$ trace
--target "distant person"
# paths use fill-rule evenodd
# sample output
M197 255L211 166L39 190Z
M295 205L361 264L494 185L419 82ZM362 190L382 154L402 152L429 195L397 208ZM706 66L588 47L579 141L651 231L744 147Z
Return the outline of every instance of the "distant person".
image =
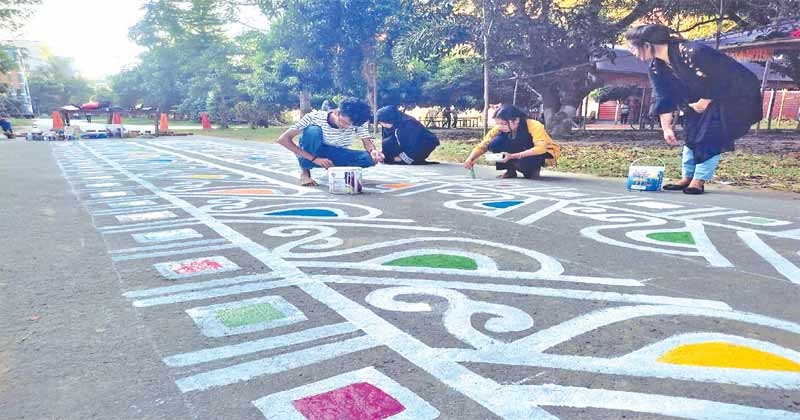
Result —
M457 112L455 107L454 105L450 107L451 117L451 127L453 128L457 128L457 124L458 118Z
M620 110L620 123L624 125L628 123L629 114L630 112L630 108L626 100L621 103Z
M503 158L496 163L496 170L507 170L499 178L517 178L517 171L522 172L523 176L530 179L539 177L542 166L555 164L560 154L560 148L550 137L542 124L535 120L527 118L526 113L512 105L504 104L499 107L493 115L496 125L487 134L482 142L474 148L464 163L465 168L472 169L476 160L488 151L495 153L503 153Z
M310 169L317 167L328 168L338 166L347 166L370 167L384 160L383 155L374 146L372 137L367 126L371 116L369 105L362 100L354 98L345 98L336 109L328 111L313 111L307 114L279 137L277 142L298 156L301 171L300 184L304 186L317 186L316 182L311 178ZM356 137L362 141L365 151L352 150L347 148ZM301 133L299 146L292 140Z
M9 139L14 139L15 137L13 130L12 124L8 115L2 114L4 115L0 115L0 128L2 128L3 134Z
M445 128L450 128L452 115L449 107L446 106L442 111L443 119L443 123L442 127Z
M85 116L87 122L90 123L92 122L92 114L90 113L86 113Z
M680 108L684 111L686 139L683 149L683 168L681 181L663 186L664 190L681 190L687 194L703 194L704 183L712 178L721 158L721 153L734 150L734 141L748 132L751 125L762 119L762 100L759 81L752 72L727 55L701 43L688 42L668 27L656 24L638 26L628 30L625 36L630 50L638 59L651 61L649 74L654 93L650 114L659 116L665 141L674 147L679 144L673 129L673 112Z
M385 106L377 111L377 119L382 129L383 136L382 143L382 152L385 158L385 163L396 164L425 164L427 158L439 144L438 138L418 121L412 117L402 112L395 106Z

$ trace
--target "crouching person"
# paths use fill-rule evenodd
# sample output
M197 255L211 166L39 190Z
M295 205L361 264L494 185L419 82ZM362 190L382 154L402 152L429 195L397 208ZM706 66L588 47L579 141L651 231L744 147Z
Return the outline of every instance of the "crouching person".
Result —
M418 121L412 117L402 112L396 106L392 105L381 108L377 112L377 119L382 128L382 151L388 164L400 164L419 165L429 163L425 160L439 144L438 138Z
M317 167L328 168L338 166L370 167L383 160L383 155L375 147L367 125L371 115L369 105L363 101L355 98L345 98L336 110L324 111L315 111L307 114L279 137L278 143L297 155L301 169L300 184L304 186L317 186L316 182L311 177L310 169ZM348 149L355 137L360 139L366 151ZM294 139L300 133L299 146L295 144Z
M482 142L474 148L464 163L465 168L472 169L475 161L488 151L495 153L503 153L503 158L497 161L496 170L507 170L499 178L517 178L517 171L521 172L525 178L534 178L539 177L542 165L554 165L560 154L560 148L550 137L541 123L532 119L528 119L525 113L512 105L502 105L493 116L496 126L489 131Z

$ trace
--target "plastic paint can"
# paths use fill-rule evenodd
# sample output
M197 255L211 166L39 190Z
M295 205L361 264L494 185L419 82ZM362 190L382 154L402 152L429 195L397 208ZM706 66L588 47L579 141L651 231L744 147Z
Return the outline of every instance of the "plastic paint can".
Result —
M328 182L329 192L333 194L357 194L361 193L363 188L362 183L362 168L358 167L332 167L327 170L328 176Z

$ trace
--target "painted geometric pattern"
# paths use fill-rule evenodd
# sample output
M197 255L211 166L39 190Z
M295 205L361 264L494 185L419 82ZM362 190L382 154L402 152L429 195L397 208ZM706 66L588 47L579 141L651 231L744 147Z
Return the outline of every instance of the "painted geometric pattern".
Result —
M737 209L670 201L669 195L619 194L564 187L555 182L513 182L444 175L429 167L378 166L364 170L365 194L357 197L336 196L296 185L297 160L278 147L232 143L196 138L158 141L85 143L54 151L67 178L82 186L91 177L110 176L93 184L118 183L126 190L81 193L108 242L121 273L147 273L152 266L164 277L128 274L126 297L151 318L169 319L181 327L162 326L164 366L176 376L175 386L183 393L209 393L228 386L249 386L259 398L241 402L241 413L220 412L217 405L202 406L210 418L244 417L253 404L266 419L409 419L464 418L449 401L469 400L472 418L544 419L573 418L575 411L587 409L611 419L624 410L646 416L709 419L798 419L797 409L783 403L784 395L800 400L800 324L726 304L723 293L691 297L658 285L663 264L688 264L708 281L755 273L760 282L800 282L800 223ZM495 232L514 234L477 237L452 230L454 214ZM583 261L584 249L575 249L560 238L580 238L581 244L602 252L604 259ZM422 221L402 211L405 205L435 206ZM732 245L750 251L751 261L737 258L728 250ZM552 232L547 221L563 219L570 230ZM195 348L180 347L194 337L211 337ZM643 276L619 275L637 263ZM171 212L177 217L136 216ZM187 281L165 283L163 277ZM757 287L741 280L738 287ZM318 183L327 181L315 171Z

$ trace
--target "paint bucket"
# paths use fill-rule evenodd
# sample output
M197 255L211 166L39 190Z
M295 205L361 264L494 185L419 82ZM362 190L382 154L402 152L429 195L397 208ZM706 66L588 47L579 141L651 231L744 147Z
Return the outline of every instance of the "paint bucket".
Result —
M358 194L362 192L362 168L358 167L332 167L327 170L328 174L328 182L329 192L333 194Z
M627 183L628 190L635 191L659 191L661 188L665 171L665 166L663 161L649 157L643 157L633 161L629 168ZM638 162L646 159L657 160L662 164L658 166L637 165Z

